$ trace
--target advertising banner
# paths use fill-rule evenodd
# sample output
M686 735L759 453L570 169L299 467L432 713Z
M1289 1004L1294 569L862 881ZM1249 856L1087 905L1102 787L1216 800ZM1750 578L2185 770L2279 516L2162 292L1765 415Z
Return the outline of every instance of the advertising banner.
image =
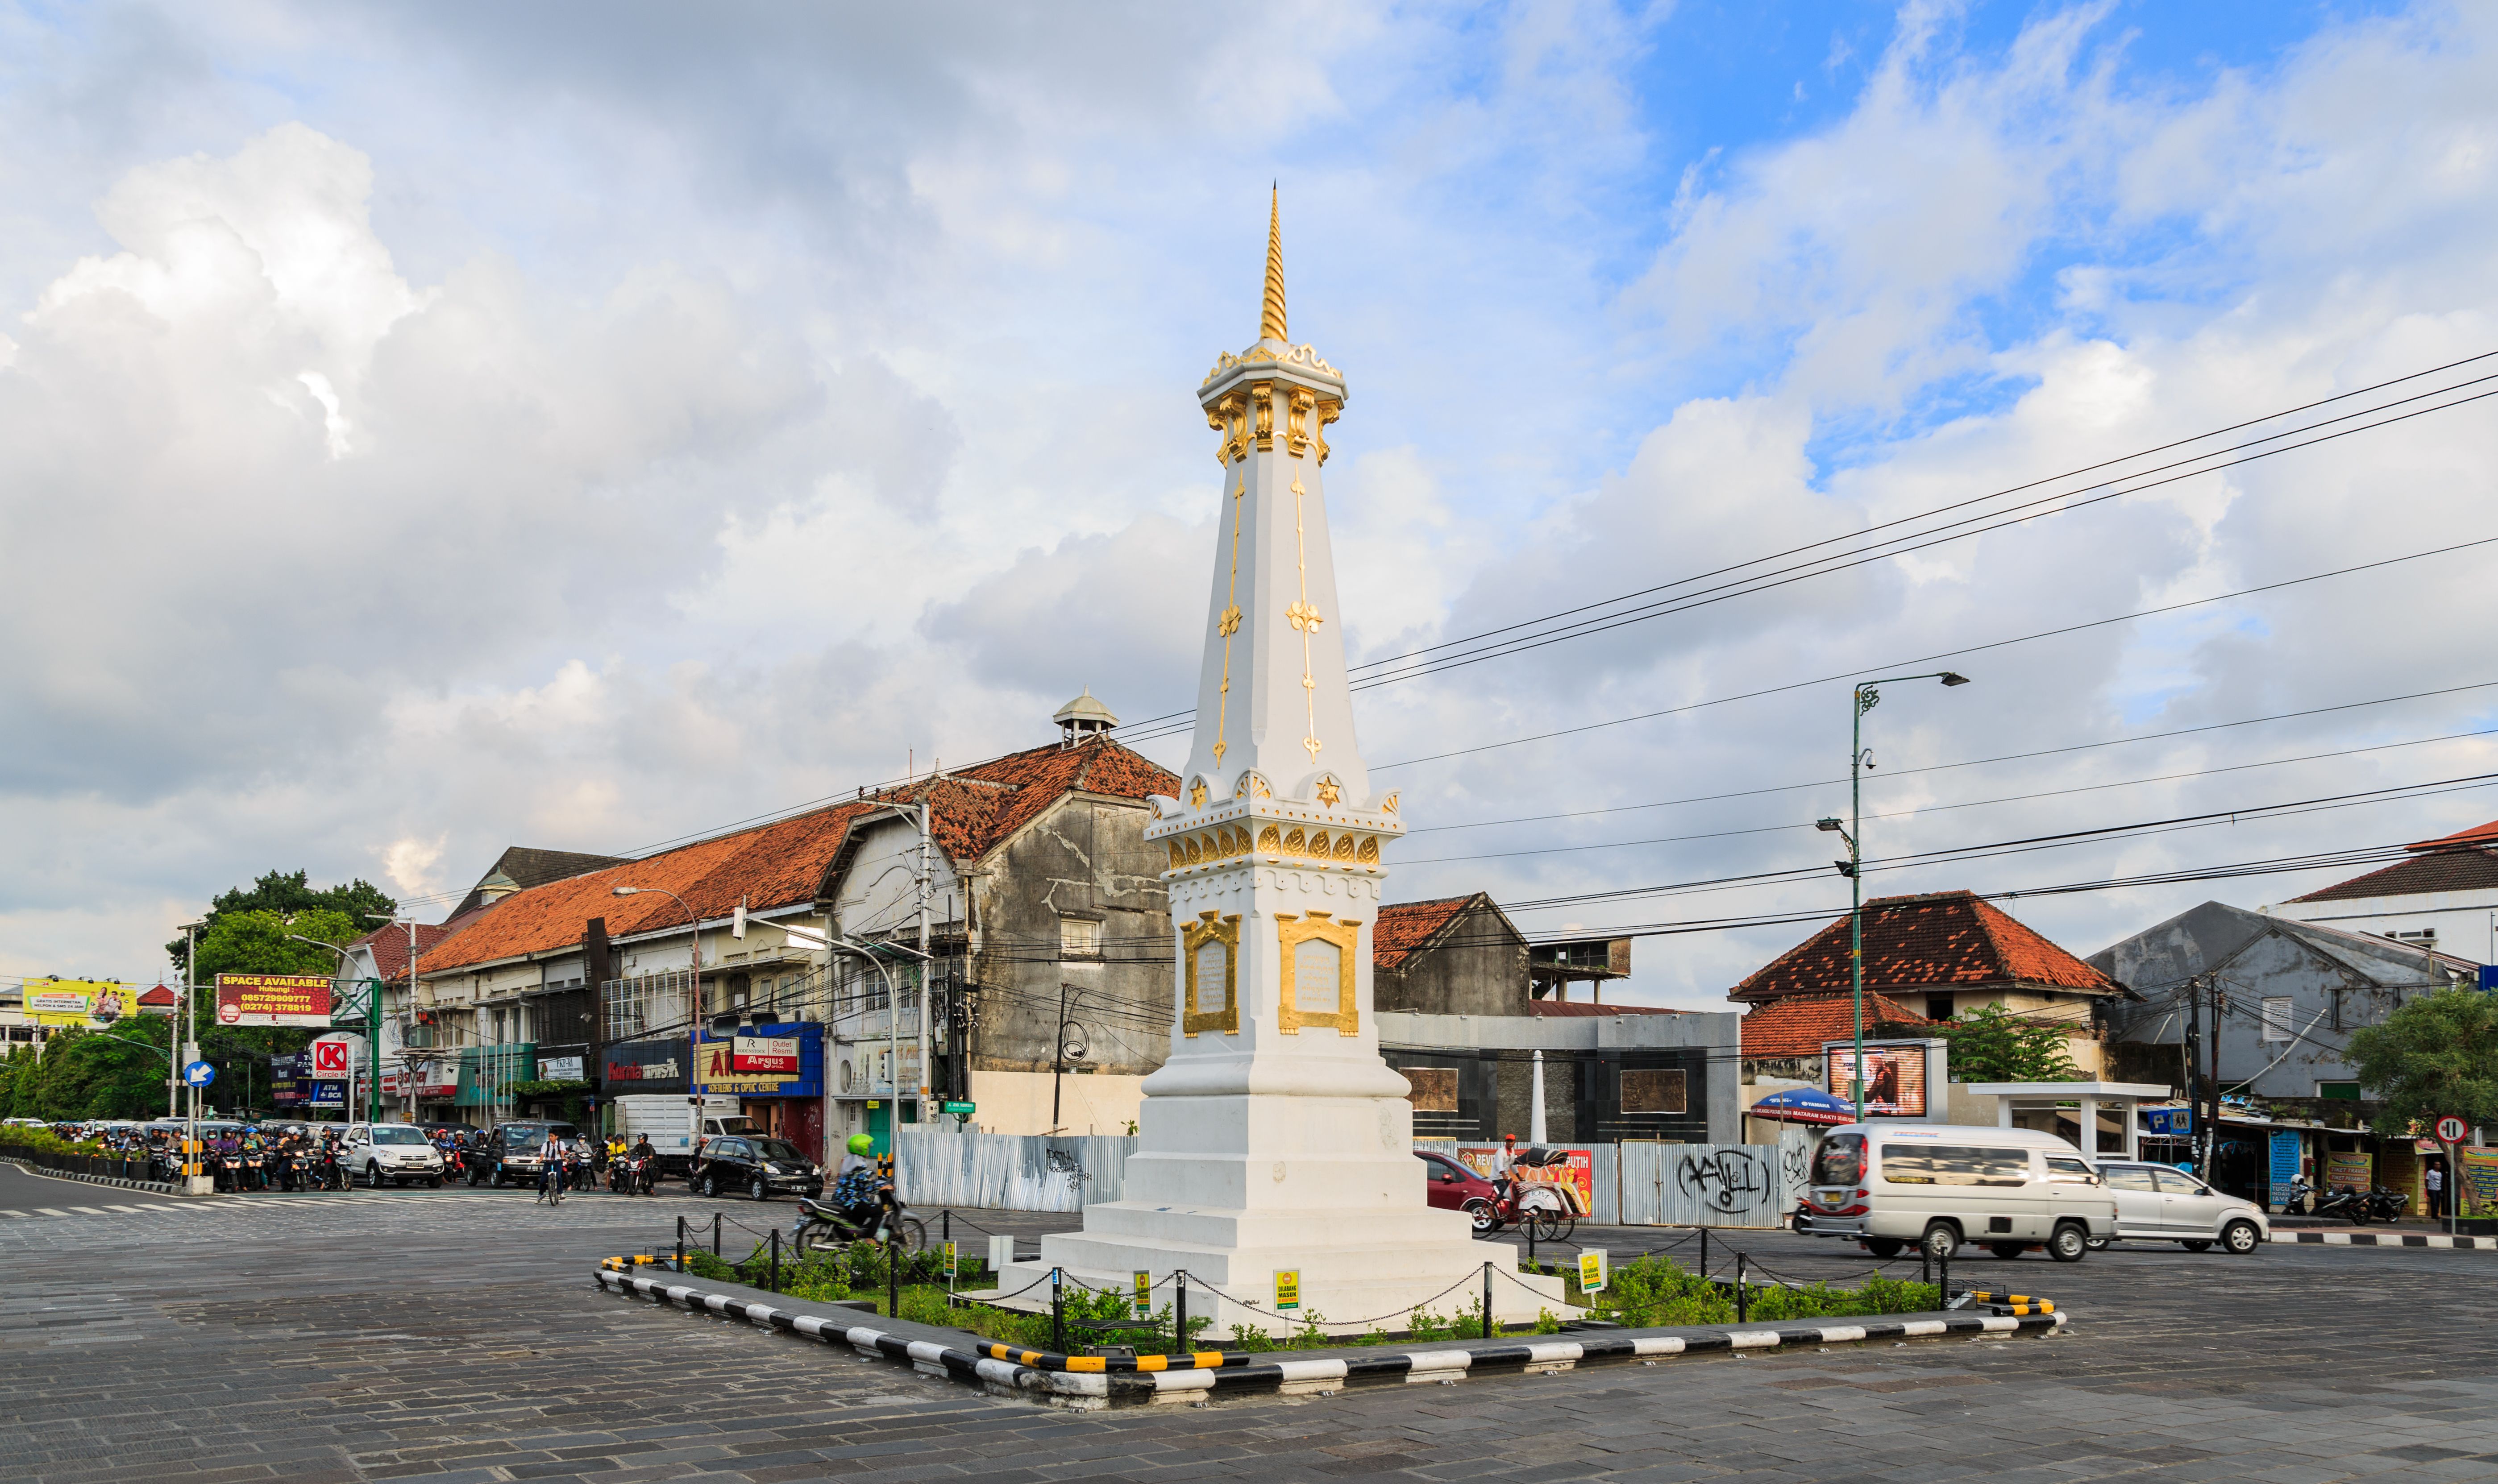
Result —
M343 1111L346 1105L347 1083L341 1081L312 1081L305 1084L307 1093L304 1105L306 1111Z
M303 1054L272 1055L269 1063L270 1083L272 1104L280 1108L300 1108L308 1101L311 1085L304 1072L309 1058Z
M1548 1185L1559 1191L1575 1216L1585 1216L1593 1211L1593 1151L1586 1148L1565 1148L1553 1151L1562 1156L1560 1162L1535 1166L1519 1163L1511 1172L1513 1181L1520 1185ZM1488 1180L1492 1179L1498 1145L1459 1145L1456 1152L1458 1160Z
M2268 1182L2274 1192L2276 1200L2286 1200L2289 1188L2301 1173L2304 1149L2302 1136L2294 1131L2276 1130L2270 1133L2268 1141Z
M584 1076L584 1056L579 1054L540 1058L537 1062L537 1077L547 1081L582 1080Z
M1827 1050L1826 1090L1852 1103L1857 1100L1856 1082L1861 1078L1865 1084L1864 1104L1868 1115L1923 1118L1927 1113L1926 1049L1923 1045L1880 1046L1867 1045L1861 1072L1854 1068L1855 1053L1853 1047Z
M2459 1176L2460 1215L2480 1217L2498 1216L2498 1151L2463 1149L2457 1151L2461 1166Z
M28 1019L40 1026L100 1029L136 1012L136 991L115 982L58 980L27 981L23 987L23 1009Z
M668 1038L612 1044L603 1049L602 1065L603 1080L609 1095L677 1093L687 1091L689 1047L685 1037Z
M761 1035L711 1038L706 1032L698 1049L696 1084L702 1092L759 1097L821 1097L822 1027L815 1024L770 1027ZM789 1071L747 1071L736 1063L739 1045L758 1042L785 1045L794 1050L796 1065ZM906 1079L912 1076L914 1046L905 1046ZM916 1081L906 1081L905 1091L915 1089Z
M800 1072L800 1045L796 1036L775 1037L737 1035L732 1040L732 1070L738 1073L769 1073L785 1077L795 1077Z
M2328 1152L2325 1156L2323 1190L2332 1191L2350 1188L2365 1191L2373 1186L2373 1155L2364 1152Z
M220 1025L246 1026L299 1026L329 1027L332 1019L333 980L322 975L220 974L216 976L216 1017Z

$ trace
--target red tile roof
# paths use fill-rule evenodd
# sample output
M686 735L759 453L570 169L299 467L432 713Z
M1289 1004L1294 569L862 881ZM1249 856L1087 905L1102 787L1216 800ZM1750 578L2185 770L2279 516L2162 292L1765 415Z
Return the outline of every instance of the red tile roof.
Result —
M2498 821L2493 821L2444 837L2412 844L2405 848L2414 851L2431 851L2464 846L2498 844Z
M1749 1010L1740 1022L1741 1054L1744 1058L1777 1058L1819 1056L1824 1042L1853 1037L1855 1025L1853 993L1841 995L1795 995L1770 1000ZM1865 996L1865 1026L1868 1035L1919 1029L1936 1024L1886 996L1869 992Z
M350 943L349 947L369 945L378 974L386 983L403 982L407 976L409 934L404 925L391 925L376 929ZM431 952L466 922L464 918L456 917L444 925L417 925L416 941L422 967L431 967Z
M1538 1000L1529 1000L1528 1013L1531 1017L1550 1018L1597 1018L1626 1015L1681 1015L1689 1012L1674 1008L1629 1004L1610 1004L1576 1001Z
M611 938L663 931L684 925L686 909L665 893L674 892L704 921L728 917L741 900L753 913L813 901L850 842L851 825L891 803L931 803L931 837L957 864L979 860L1071 789L1133 799L1177 794L1177 777L1109 739L1093 739L1072 748L1055 744L1001 758L935 778L525 890L480 910L439 948L423 947L420 969L427 972L565 949L580 942L588 918L605 918ZM649 889L630 898L611 895L619 883Z
M177 995L169 988L161 983L138 997L138 1004L144 1007L156 1006L171 1008L177 1004Z
M2413 846L2421 853L2367 873L2290 900L2294 902L2327 902L2498 888L2498 849L2468 847L2427 849Z
M2125 994L2117 982L1968 891L1872 899L1864 906L1864 986L1869 991L1906 992L2002 985L2104 995ZM1827 993L1851 990L1849 919L1844 915L1742 982L1728 996L1740 1000L1764 1000L1787 995Z
M1374 967L1393 969L1478 900L1489 902L1488 894L1476 894L1382 906L1373 927Z

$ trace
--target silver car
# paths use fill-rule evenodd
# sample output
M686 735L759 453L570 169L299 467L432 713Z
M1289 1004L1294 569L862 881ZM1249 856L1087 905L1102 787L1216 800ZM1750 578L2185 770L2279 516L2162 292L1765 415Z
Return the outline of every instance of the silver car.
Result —
M2221 1193L2190 1174L2167 1165L2130 1161L2100 1161L2096 1165L2116 1204L2118 1239L2126 1240L2176 1241L2190 1251L2203 1251L2217 1244L2233 1255L2251 1254L2269 1240L2268 1215L2255 1203Z

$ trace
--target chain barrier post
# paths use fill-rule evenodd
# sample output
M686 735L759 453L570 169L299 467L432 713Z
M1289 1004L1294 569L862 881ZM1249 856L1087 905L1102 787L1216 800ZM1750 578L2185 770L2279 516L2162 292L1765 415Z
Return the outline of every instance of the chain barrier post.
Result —
M1062 1280L1063 1269L1054 1266L1050 1274L1053 1331L1053 1349L1063 1355L1067 1353L1063 1302Z
M1709 1273L1710 1260L1709 1255L1709 1229L1704 1226L1699 1229L1700 1247L1699 1270L1702 1277L1706 1279Z
M716 1257L721 1256L721 1215L716 1212L712 1223L712 1254Z
M686 1220L682 1215L676 1218L677 1231L676 1236L674 1265L675 1270L681 1274L685 1271Z
M899 1318L899 1279L900 1252L898 1247L892 1242L887 1242L884 1253L888 1276L888 1301L887 1317Z
M1739 1323L1747 1322L1747 1289L1746 1285L1747 1254L1738 1250L1735 1279L1737 1317Z
M1492 1338L1492 1265L1488 1259L1484 1265L1483 1314L1484 1338L1488 1341Z
M1174 1272L1175 1290L1174 1354L1188 1354L1191 1348L1188 1336L1187 1284L1187 1272L1183 1269Z
M1938 1307L1944 1309L1950 1308L1951 1290L1949 1273L1950 1253L1946 1250L1938 1253Z
M770 1262L768 1290L777 1294L780 1272L781 1252L781 1233L777 1227L770 1230Z

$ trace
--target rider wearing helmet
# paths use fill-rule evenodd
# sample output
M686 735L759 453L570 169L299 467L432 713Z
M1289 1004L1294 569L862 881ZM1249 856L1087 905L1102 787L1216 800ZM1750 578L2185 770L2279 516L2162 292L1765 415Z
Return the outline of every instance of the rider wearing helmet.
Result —
M875 1142L869 1134L858 1133L849 1139L830 1191L832 1201L851 1222L863 1226L875 1219L878 1206L878 1171L873 1154Z

